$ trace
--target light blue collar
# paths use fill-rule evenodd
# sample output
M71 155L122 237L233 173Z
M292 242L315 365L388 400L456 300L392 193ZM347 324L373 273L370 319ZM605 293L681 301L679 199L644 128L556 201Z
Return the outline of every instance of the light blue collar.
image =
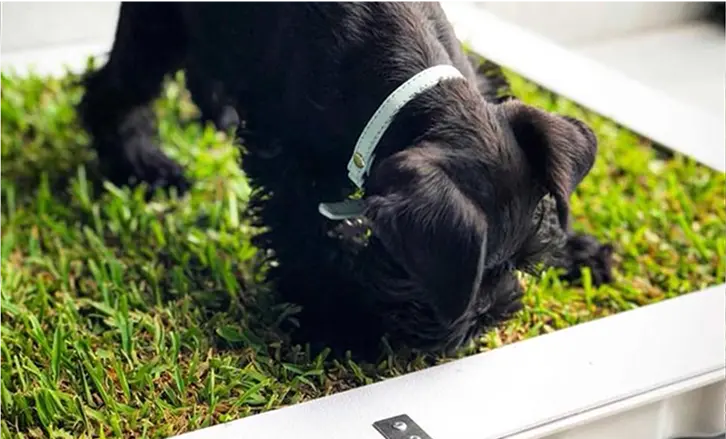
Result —
M444 80L464 77L460 71L451 65L439 65L426 69L415 75L394 90L383 102L368 122L358 139L347 167L349 179L359 188L363 188L364 180L375 158L375 150L383 135L401 109L421 93L434 87ZM364 204L362 200L344 200L339 202L323 203L319 204L319 212L324 216L333 220L339 220L359 216L363 213Z

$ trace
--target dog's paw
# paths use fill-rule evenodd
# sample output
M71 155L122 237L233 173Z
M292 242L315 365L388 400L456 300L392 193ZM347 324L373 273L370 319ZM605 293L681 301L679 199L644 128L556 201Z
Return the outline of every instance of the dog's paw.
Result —
M567 270L562 279L576 283L581 281L582 273L582 269L586 267L590 269L592 285L597 286L607 283L613 282L612 267L612 261L613 247L609 244L602 244L593 237L588 235L580 234L574 234L569 236L565 245L563 259L559 265Z
M191 185L190 181L185 177L183 168L147 139L140 138L126 144L122 156L102 157L102 166L107 169L105 173L114 184L135 186L145 182L149 188L147 196L151 196L157 189L168 190L175 187L179 194L185 193Z
M145 181L149 186L149 192L153 194L157 189L168 190L175 187L180 194L184 193L190 188L190 182L184 175L184 169L177 163L168 157L161 150L154 150L147 150L133 161L131 164L133 171L131 175L131 184L137 184Z

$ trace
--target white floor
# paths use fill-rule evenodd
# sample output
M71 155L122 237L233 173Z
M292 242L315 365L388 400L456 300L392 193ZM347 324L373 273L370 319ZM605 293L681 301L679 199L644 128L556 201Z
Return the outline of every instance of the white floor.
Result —
M0 52L0 65L3 73L13 72L20 75L25 75L31 72L35 74L56 76L63 75L66 69L75 72L82 72L89 56L93 55L102 57L109 50L112 40L88 42L87 41L27 49Z
M688 21L700 11L698 7L682 3L637 3L607 4L594 2L587 4L569 4L566 8L549 6L539 3L479 3L481 7L496 15L512 20L567 48L618 71L687 105L694 106L720 119L726 116L724 97L726 90L726 46L723 29ZM32 65L39 73L61 73L60 65L65 63L75 68L82 68L86 53L103 53L109 49L113 36L118 10L118 2L87 3L79 2L2 3L2 70L12 68L24 73ZM549 20L541 20L541 14L549 14ZM651 30L638 32L636 28L646 28Z
M726 45L723 28L704 23L691 22L659 29L646 31L604 41L584 44L570 44L570 49L619 71L634 79L723 120L726 115L724 97L726 93Z

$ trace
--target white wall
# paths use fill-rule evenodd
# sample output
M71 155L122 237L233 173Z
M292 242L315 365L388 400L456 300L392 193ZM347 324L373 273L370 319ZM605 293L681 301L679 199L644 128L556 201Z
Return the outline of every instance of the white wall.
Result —
M21 50L31 50L69 44L92 44L113 39L119 6L117 2L2 2L2 44L1 48L3 53Z
M540 34L560 44L572 45L612 38L643 30L668 26L697 18L705 12L706 6L702 3L676 2L478 2L478 6L506 20Z

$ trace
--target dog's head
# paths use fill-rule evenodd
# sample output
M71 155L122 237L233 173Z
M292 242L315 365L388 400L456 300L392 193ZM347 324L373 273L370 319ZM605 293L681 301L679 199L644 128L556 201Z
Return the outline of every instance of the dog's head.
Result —
M568 221L569 199L572 192L592 167L597 147L594 133L580 121L548 113L513 100L498 105L488 105L477 126L458 130L454 142L450 132L438 137L435 132L422 142L383 159L373 167L366 186L366 215L373 231L372 245L388 255L379 259L374 282L388 326L409 344L429 349L456 348L479 329L504 319L520 308L521 288L513 271L529 269L544 259L551 247L561 244Z

